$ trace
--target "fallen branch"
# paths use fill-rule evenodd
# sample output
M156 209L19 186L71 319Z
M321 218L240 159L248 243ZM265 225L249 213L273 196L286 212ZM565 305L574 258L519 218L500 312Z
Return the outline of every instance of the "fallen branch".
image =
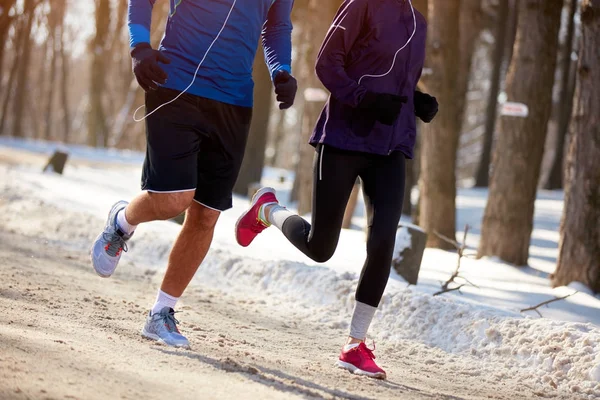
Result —
M444 289L433 294L433 296L436 296L441 294L450 292L455 291L457 291L462 294L460 291L460 289L466 284L462 284L458 286L453 288L447 289L449 288Z
M467 234L470 227L467 224L465 227L462 244L460 244L456 241L451 239L436 231L434 231L434 234L443 240L457 248L458 256L457 265L455 270L447 281L441 285L441 290L435 293L434 296L445 293L453 291L458 291L466 284L462 284L457 287L453 288L449 287L451 283L456 283L455 279L459 278L465 280L470 286L478 287L467 279L459 275L459 272L461 264L461 259L464 257L468 257L469 255L464 253L467 247L466 242Z
M535 306L534 306L520 310L520 312L533 311L535 311L540 317L544 316L539 312L538 308L539 308L545 305L558 301L563 300L578 293L580 291L576 291L568 295L561 297L559 297L545 301Z

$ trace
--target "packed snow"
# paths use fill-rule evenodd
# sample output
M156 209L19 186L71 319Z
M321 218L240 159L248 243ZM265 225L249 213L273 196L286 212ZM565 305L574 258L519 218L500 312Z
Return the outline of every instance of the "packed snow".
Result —
M489 258L478 260L469 257L461 259L460 275L476 286L467 284L459 291L432 297L457 266L457 253L427 249L423 258L418 285L410 286L393 271L370 333L372 339L388 346L409 347L416 354L424 346L455 355L457 373L479 374L499 380L520 378L526 386L562 389L590 399L600 397L600 299L580 284L551 289L548 277L555 267L563 200L561 192L539 192L530 252L529 268L517 268ZM276 228L267 229L249 248L238 247L233 238L233 227L238 216L248 206L248 199L236 196L233 209L223 213L216 229L213 246L193 283L246 294L258 301L287 308L290 318L305 318L335 327L347 328L353 305L354 292L365 255L364 219L361 199L350 230L344 230L334 257L324 264L316 264L295 249ZM90 162L77 165L68 163L63 175L42 172L42 166L0 166L1 204L15 216L5 228L25 233L57 229L44 221L45 207L65 214L64 225L73 226L73 235L61 233L56 239L79 249L90 246L76 232L82 229L99 230L101 226L90 226L91 222L104 217L108 209L115 200L132 198L138 191L142 153L99 150L67 145L71 157ZM125 265L148 269L164 269L170 246L180 227L173 222L154 222L139 227L124 258ZM485 190L460 189L457 198L458 240L466 223L470 226L467 243L471 254L476 249L487 194ZM291 172L268 168L261 183L277 188L281 202L287 203L293 179ZM0 139L0 147L50 154L57 144ZM542 318L535 311L519 312L544 301L571 294L568 298L539 308ZM407 229L398 232L397 253L411 242Z

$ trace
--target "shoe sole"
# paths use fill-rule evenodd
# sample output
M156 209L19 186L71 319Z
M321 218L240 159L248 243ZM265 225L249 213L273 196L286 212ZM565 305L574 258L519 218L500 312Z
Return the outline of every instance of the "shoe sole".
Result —
M90 246L89 257L93 268L97 275L103 278L107 278L111 277L114 272L110 274L104 274L99 271L96 267L93 257L94 246L96 242L100 239L103 234L104 233L100 233L96 238L91 247ZM106 223L103 229L106 230L110 222L110 218L113 208L119 203L124 202L121 200L113 204L113 205L109 211L108 214L107 218ZM125 202L127 207L128 202Z
M271 192L271 193L275 193L274 189L269 187L265 187L260 189L253 195L250 206L247 211L242 214L237 220L234 227L234 230L236 241L240 246L244 247L248 247L250 243L247 245L240 244L237 233L238 231L238 226L240 222L250 211L257 201L263 194Z
M146 331L144 327L141 332L142 336L147 339L152 340L166 346L178 348L181 348L190 349L190 348L189 344L185 345L171 345L164 341L163 339L156 335Z
M336 366L342 369L344 369L356 375L366 376L371 378L385 380L387 374L378 372L379 373L373 373L366 371L362 370L351 364L338 360L336 362Z

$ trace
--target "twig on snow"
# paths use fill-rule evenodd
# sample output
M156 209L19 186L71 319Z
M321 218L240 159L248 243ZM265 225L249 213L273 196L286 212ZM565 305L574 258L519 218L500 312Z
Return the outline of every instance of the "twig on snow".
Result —
M455 270L447 281L441 285L441 290L435 293L434 296L453 291L460 291L459 289L466 285L462 284L457 287L453 288L449 287L451 283L456 283L455 279L459 278L465 280L470 286L478 287L467 279L459 275L459 272L461 264L461 259L464 257L468 257L469 255L465 254L466 246L466 240L469 228L470 228L468 224L465 227L462 244L460 244L456 241L451 239L440 233L434 230L434 234L443 240L452 245L457 249L458 255L457 265Z
M538 308L543 307L541 306L547 305L554 302L563 300L578 293L580 291L576 291L572 293L565 296L559 297L545 301L535 306L534 306L520 310L522 312L531 311L535 311L540 317L544 316L539 312Z
M453 288L447 289L449 288L444 289L433 294L433 296L436 296L441 294L450 292L455 291L457 291L462 294L460 291L460 289L466 284L462 284L458 286Z

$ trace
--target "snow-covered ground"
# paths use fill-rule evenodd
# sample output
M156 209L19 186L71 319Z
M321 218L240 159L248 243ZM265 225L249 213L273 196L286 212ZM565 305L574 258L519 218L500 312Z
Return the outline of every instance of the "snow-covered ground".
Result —
M455 269L456 253L427 249L424 257L417 286L410 286L393 272L371 331L372 338L392 346L429 346L457 356L457 369L468 370L470 360L485 361L483 368L473 369L472 373L492 376L499 380L517 377L532 385L552 386L584 394L591 398L600 397L600 299L579 286L551 289L548 276L556 266L558 227L563 205L562 192L539 192L528 268L516 268L492 259L462 259L461 274L478 287L465 286L461 291L434 297L432 295ZM333 258L325 264L316 264L296 250L275 228L266 230L248 249L237 246L233 238L233 225L248 203L248 199L236 196L233 209L223 213L216 230L213 247L195 279L196 283L260 297L266 302L276 302L287 308L291 318L305 318L332 326L346 327L352 307L354 290L365 255L365 248L361 202L353 221L356 228L342 232L339 246ZM102 151L70 146L71 157L95 162L110 161L111 165L68 165L63 175L41 172L38 166L14 166L4 185L12 190L6 199L19 215L32 215L32 219L16 221L8 228L22 230L53 229L34 213L23 212L38 207L40 201L66 211L104 218L109 207L117 199L130 199L138 192L141 154L133 152ZM128 263L144 268L163 268L170 245L180 227L172 222L156 222L140 226L126 256ZM487 191L462 189L457 196L457 238L461 238L465 223L471 226L466 244L473 248L477 246ZM281 202L286 202L292 182L291 173L268 168L262 183L278 188ZM28 142L0 139L0 146L48 154L55 148L55 144ZM543 319L533 312L521 313L520 310L550 299L576 292L580 291L567 299L540 308ZM56 240L71 240L75 247L83 245L75 238L63 237Z

